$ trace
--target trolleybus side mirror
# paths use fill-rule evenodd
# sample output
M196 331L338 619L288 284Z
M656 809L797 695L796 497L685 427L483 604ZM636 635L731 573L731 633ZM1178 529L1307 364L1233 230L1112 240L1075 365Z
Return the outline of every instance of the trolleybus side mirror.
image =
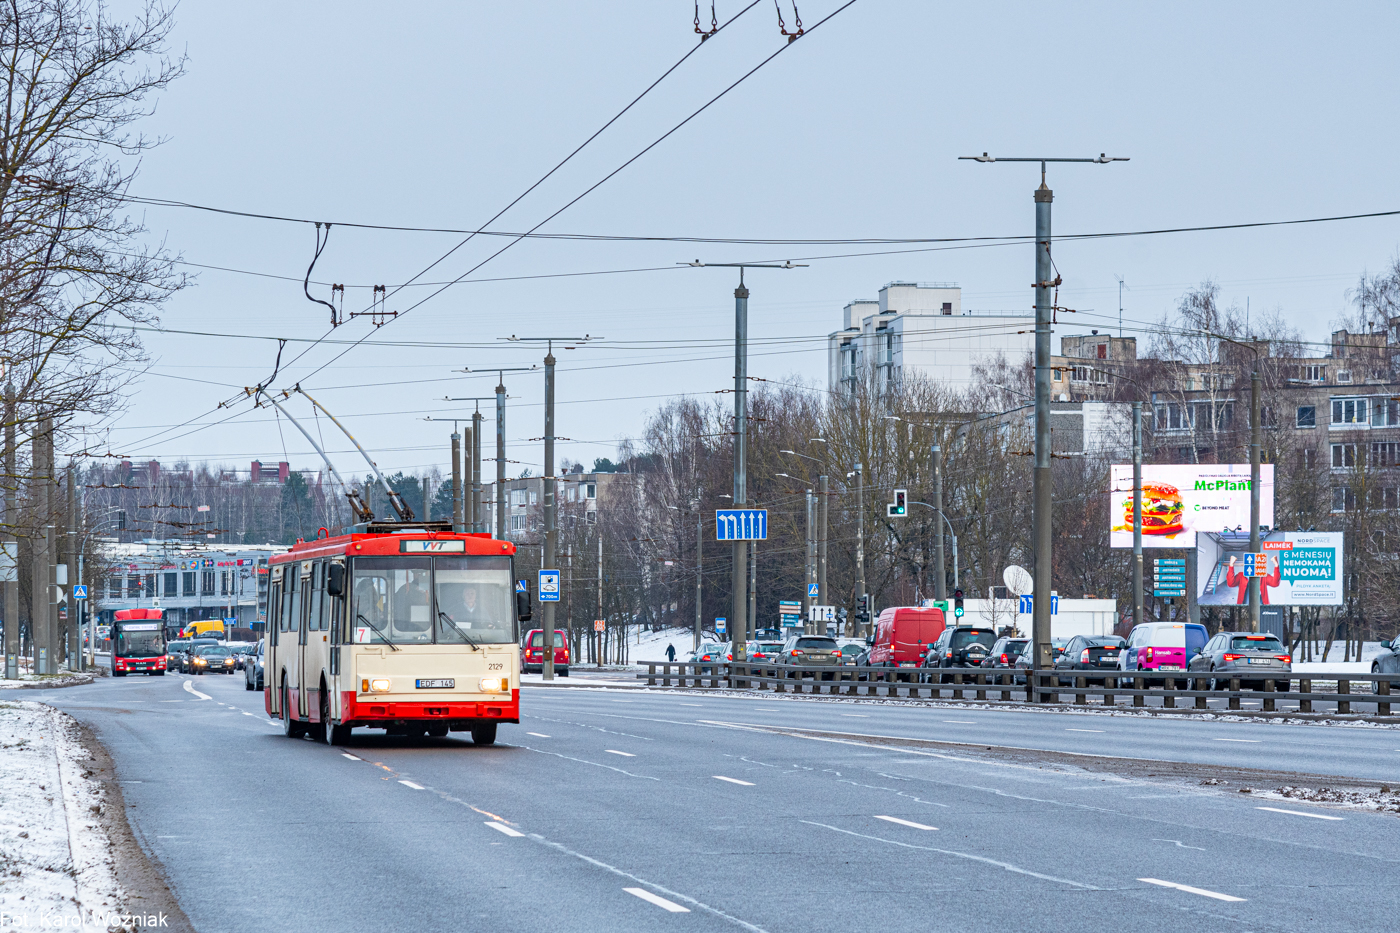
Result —
M326 592L333 597L342 597L346 593L344 588L346 570L345 565L340 563L331 563L327 569Z
M524 622L530 621L532 617L532 604L529 592L516 592L516 607L518 620Z

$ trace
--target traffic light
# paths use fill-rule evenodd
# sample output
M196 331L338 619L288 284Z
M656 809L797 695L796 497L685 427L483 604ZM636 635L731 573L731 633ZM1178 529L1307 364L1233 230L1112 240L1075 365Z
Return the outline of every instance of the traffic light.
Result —
M956 618L961 618L964 614L964 592L960 589L956 589L954 593L954 614Z
M888 517L907 516L907 490L897 488L894 492L894 501L887 505L887 513Z
M869 594L860 594L857 599L857 620L863 624L868 623L870 619L869 604Z

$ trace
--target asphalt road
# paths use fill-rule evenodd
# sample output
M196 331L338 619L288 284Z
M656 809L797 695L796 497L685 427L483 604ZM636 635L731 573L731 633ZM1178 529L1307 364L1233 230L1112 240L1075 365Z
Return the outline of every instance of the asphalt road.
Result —
M135 831L163 866L187 915L199 931L709 931L989 930L1238 931L1395 930L1400 920L1400 817L1262 799L1221 789L1029 760L1015 748L1326 773L1400 782L1400 731L929 708L527 687L521 726L503 726L497 746L476 748L468 738L401 740L366 732L345 749L284 739L238 676L113 679L39 695L94 727L116 762ZM963 746L882 745L861 735L967 743Z

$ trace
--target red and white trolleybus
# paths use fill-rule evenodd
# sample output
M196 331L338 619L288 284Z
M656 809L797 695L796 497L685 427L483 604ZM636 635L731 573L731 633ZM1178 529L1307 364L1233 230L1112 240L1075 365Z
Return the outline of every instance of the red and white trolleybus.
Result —
M299 542L287 553L270 559L269 608L264 660L265 708L291 738L312 734L332 745L342 744L356 727L384 729L389 735L445 736L451 731L470 732L477 745L494 743L500 722L519 723L519 623L530 618L529 592L516 594L513 579L514 544L482 534L453 532L448 522L368 522L352 526L346 534Z

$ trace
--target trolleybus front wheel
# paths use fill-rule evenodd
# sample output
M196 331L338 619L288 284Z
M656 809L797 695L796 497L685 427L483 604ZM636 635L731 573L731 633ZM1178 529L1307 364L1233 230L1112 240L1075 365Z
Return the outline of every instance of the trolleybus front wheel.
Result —
M496 740L498 723L494 722L485 722L472 724L471 733L475 745L493 745Z
M290 738L300 738L306 735L306 724L294 718L290 708L290 695L284 678L281 691L281 713L284 735Z

